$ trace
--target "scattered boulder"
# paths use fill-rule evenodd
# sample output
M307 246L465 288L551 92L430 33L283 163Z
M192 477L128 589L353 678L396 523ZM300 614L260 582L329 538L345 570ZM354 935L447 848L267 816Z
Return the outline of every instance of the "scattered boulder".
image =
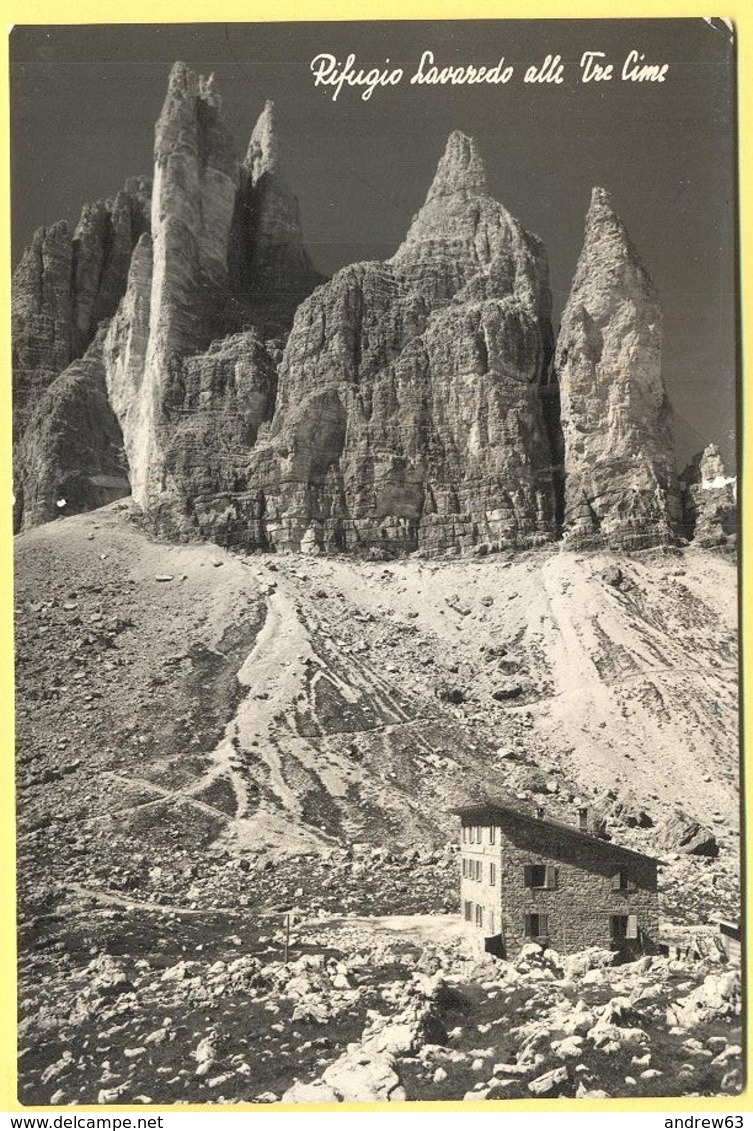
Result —
M619 566L613 564L605 568L600 575L603 582L607 585L617 588L621 587L624 580L624 576Z
M88 976L88 988L94 993L103 997L117 996L122 993L129 992L133 987L123 968L110 955L102 954L93 959L86 968L84 976Z
M435 686L435 695L440 701L456 705L464 703L466 699L466 693L460 686L442 683Z
M730 970L716 974L708 974L703 983L686 996L671 1004L667 1010L667 1024L684 1029L693 1029L710 1020L720 1017L740 1015L742 995L740 975L738 970Z
M545 1096L561 1094L562 1090L569 1082L569 1073L565 1065L551 1070L537 1077L528 1083L528 1089L534 1096Z
M333 1088L326 1084L320 1078L308 1083L297 1081L282 1095L281 1102L285 1104L318 1104L340 1102L340 1098Z
M500 702L504 702L517 699L523 695L524 689L520 683L510 681L498 687L491 693L493 699Z
M394 1058L386 1054L368 1054L360 1049L343 1055L323 1073L322 1082L334 1092L338 1102L368 1102L399 1101L407 1099L396 1070Z
M719 846L714 832L695 818L678 807L671 816L664 822L659 831L659 841L666 849L678 851L691 855L715 858L719 855Z
M589 970L602 970L615 964L616 952L598 947L591 947L581 951L565 956L562 961L564 977L570 981L581 979Z

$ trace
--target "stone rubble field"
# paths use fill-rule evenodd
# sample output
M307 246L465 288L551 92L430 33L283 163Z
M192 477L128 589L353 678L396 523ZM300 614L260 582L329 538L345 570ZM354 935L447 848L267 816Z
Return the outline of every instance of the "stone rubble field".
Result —
M47 915L37 925L36 949L21 986L23 1020L20 1027L21 1101L29 1105L93 1103L315 1103L580 1097L735 1094L741 1087L740 976L710 944L702 956L679 961L653 956L616 966L613 953L595 948L565 958L532 942L510 963L475 953L454 916L348 917L293 920L288 961L284 961L284 916L254 922L253 915L189 914L164 909L106 908L92 900Z
M710 916L739 914L739 864L735 569L731 559L696 551L627 557L551 552L441 560L359 561L283 555L237 556L204 544L164 545L144 535L126 502L24 533L16 540L16 632L19 963L19 1098L25 1104L298 1100L302 1094L339 1099L354 1079L364 1098L450 1099L596 1093L618 1096L734 1093L740 1082L739 996L734 975L711 944ZM484 791L569 821L586 804L595 828L626 846L661 857L660 907L667 931L695 941L699 957L676 964L660 957L613 969L593 954L579 973L569 959L528 954L511 965L471 956L459 936L456 804ZM294 920L288 965L284 964L284 914ZM389 935L372 916L410 919Z

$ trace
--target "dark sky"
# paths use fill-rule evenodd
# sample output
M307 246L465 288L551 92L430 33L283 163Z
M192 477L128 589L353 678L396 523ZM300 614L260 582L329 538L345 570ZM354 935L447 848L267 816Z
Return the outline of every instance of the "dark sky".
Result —
M574 272L592 185L607 187L662 297L665 335L664 377L674 408L679 463L713 439L731 464L734 460L735 305L735 156L732 113L734 53L726 26L697 19L640 21L508 21L233 24L16 27L11 36L11 155L14 264L35 227L66 217L74 223L84 202L113 194L128 175L151 171L153 131L171 64L178 58L215 77L240 154L266 98L275 99L288 180L299 197L307 243L318 268L328 273L356 259L383 258L393 254L426 193L449 132L456 127L475 137L487 164L491 191L548 247L556 324ZM396 87L379 88L364 102L357 88L344 88L334 103L329 87L314 88L309 62L320 52L357 58L356 66L402 67L406 75ZM416 86L409 81L426 49L442 64L496 64L502 55L515 72L507 85ZM646 63L669 63L665 83L622 81L623 62L632 49L644 54ZM563 58L565 81L561 84L524 84L524 71L550 53ZM581 83L579 62L584 51L604 51L616 74L611 82Z

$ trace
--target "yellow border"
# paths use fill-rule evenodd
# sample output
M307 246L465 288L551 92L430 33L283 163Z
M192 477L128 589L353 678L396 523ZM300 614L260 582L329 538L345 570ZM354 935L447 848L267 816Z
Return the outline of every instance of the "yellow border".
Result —
M600 0L580 0L574 13L571 0L555 0L527 5L518 0L474 0L471 10L459 0L382 0L380 7L355 0L265 0L222 0L221 7L211 8L197 0L130 0L116 9L101 0L5 0L7 23L42 24L136 23L201 23L210 14L213 22L260 22L322 20L479 19L526 18L534 19L702 17L717 13L734 22L737 41L738 127L742 345L743 359L753 358L753 315L750 299L753 225L753 10L748 0L738 0L719 13L706 3L672 0L627 0L616 8ZM10 350L8 328L10 300L10 210L8 129L9 113L8 54L7 43L0 66L0 134L3 143L0 197L5 239L0 240L0 297L4 318L0 412L0 644L0 898L0 1112L100 1113L130 1111L141 1114L181 1112L264 1111L263 1105L234 1105L231 1110L213 1105L161 1106L22 1108L16 1098L15 931L13 877L15 873L12 694L13 655L12 636L12 571L10 433ZM748 1048L745 1091L740 1097L600 1100L500 1101L469 1103L344 1104L321 1107L305 1105L274 1105L275 1111L453 1111L464 1112L599 1111L723 1113L747 1112L751 1109L750 1002L753 968L749 946L746 965ZM748 465L751 443L739 420L742 440L742 519L745 532L751 525L750 475ZM744 779L745 853L750 861L752 785L750 772ZM741 631L744 673L749 673L753 655L748 640L748 617L743 603ZM747 554L743 555L742 592L746 595L751 579ZM744 717L744 749L750 748L753 730L747 713ZM746 918L750 926L751 884L747 881L745 893ZM749 679L743 681L743 703Z

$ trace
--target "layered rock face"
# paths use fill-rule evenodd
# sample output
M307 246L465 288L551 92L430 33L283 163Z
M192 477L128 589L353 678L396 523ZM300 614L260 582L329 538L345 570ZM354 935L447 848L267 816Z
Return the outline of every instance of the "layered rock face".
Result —
M206 352L186 359L183 370L182 401L172 412L174 423L165 453L165 476L173 491L149 517L158 530L174 537L193 531L225 545L243 545L265 541L262 499L248 478L248 453L254 447L260 428L272 418L277 384L276 363L269 349L252 330L213 344Z
M123 295L133 249L141 234L149 230L151 199L151 182L144 178L131 178L112 201L97 202L84 208L73 237L73 290L74 294L72 348L74 357L82 355L95 333L101 321L112 317Z
M561 421L564 443L565 505L564 538L571 547L604 547L631 550L674 541L681 529L681 509L674 463L670 408L661 377L661 312L656 292L619 218L615 214L609 194L597 187L593 192L586 223L585 239L558 337L555 364L561 395Z
M550 301L544 248L488 194L483 166L472 139L453 133L425 202L396 255L387 263L361 263L344 269L300 306L282 359L274 421L249 461L248 480L255 491L237 505L249 508L249 543L288 549L382 547L401 552L421 548L434 552L465 549L478 544L527 545L554 537L556 533L552 462L542 393L551 352Z
M721 456L717 447L713 443L693 459L681 476L683 493L684 520L686 537L707 548L736 545L737 523L737 482L735 477L728 476Z
M13 410L15 504L14 521L16 529L31 526L65 512L55 509L52 500L67 477L98 475L103 483L114 477L122 482L122 466L115 471L110 452L114 436L111 417L100 433L87 438L74 436L83 419L91 427L104 420L99 382L81 378L91 364L74 364L69 380L58 382L59 376L84 355L103 321L113 316L125 291L132 249L149 224L150 182L143 178L132 178L114 198L85 205L73 235L66 221L38 230L16 269L12 280ZM111 500L107 490L83 488L75 494L93 507ZM100 469L91 464L97 450L107 454ZM80 418L63 419L75 401ZM43 406L57 422L53 425L41 411ZM84 472L79 458L85 448Z
M34 526L52 519L93 509L131 494L121 430L107 396L102 349L106 326L102 326L83 358L76 360L51 382L32 409L28 425L19 444L17 498L22 507L26 526Z
M45 388L71 361L71 351L73 298L71 292L72 262L72 240L69 225L62 221L48 228L37 229L14 274L12 284L12 306L14 435L22 433L28 417L27 405L33 402Z
M73 234L65 220L37 231L12 277L12 306L14 434L19 437L25 427L30 409L47 386L74 359L81 357L92 340L100 320L112 317L125 290L131 252L141 233L148 228L150 185L144 178L132 178L114 198L85 205Z

